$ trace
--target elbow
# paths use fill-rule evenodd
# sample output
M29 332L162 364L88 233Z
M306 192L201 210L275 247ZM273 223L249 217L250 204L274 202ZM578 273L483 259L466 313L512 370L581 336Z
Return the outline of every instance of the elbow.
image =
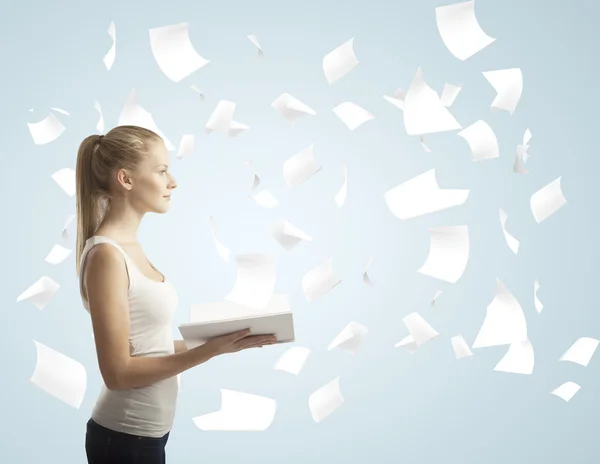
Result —
M113 391L118 391L126 389L122 377L124 377L116 372L102 372L102 377L105 385L108 390Z

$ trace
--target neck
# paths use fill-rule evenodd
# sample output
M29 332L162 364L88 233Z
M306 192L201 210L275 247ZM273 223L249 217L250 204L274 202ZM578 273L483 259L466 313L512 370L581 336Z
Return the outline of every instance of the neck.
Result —
M137 233L144 214L137 211L127 202L114 199L111 202L109 210L97 230L98 234L109 233L113 239L121 243L138 243Z

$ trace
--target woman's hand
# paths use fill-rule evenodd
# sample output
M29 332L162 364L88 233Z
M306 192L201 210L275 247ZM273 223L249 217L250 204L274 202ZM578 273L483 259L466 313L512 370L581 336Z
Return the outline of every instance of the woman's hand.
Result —
M273 335L250 335L250 329L246 329L244 330L216 337L206 342L203 346L217 355L235 352L250 348L259 347L276 343L278 339Z

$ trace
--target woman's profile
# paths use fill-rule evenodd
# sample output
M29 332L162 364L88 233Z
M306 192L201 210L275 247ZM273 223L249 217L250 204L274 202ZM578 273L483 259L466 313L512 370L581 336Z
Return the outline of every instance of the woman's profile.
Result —
M172 339L172 317L178 303L177 293L170 280L150 263L137 239L138 229L145 213L165 213L169 210L171 194L178 185L169 170L169 154L160 136L145 128L134 126L117 126L104 135L89 135L79 146L76 168L76 201L77 225L76 265L83 305L91 317L99 367L104 383L87 424L85 446L88 464L166 463L165 448L174 419L178 392L177 375L218 355L274 343L274 336L250 335L247 330L215 338L203 345L188 350L183 341Z

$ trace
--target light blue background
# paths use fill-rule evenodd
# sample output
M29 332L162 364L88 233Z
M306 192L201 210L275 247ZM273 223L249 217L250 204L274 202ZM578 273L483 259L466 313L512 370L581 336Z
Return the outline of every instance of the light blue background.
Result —
M443 45L436 28L434 8L443 1L190 1L69 2L36 0L4 6L2 51L3 237L4 268L0 306L2 384L0 400L0 461L10 463L84 463L84 429L101 384L88 317L79 300L73 255L56 267L43 262L76 205L49 177L60 168L74 167L77 145L96 128L95 98L100 101L108 129L115 125L127 96L135 87L140 101L175 146L183 134L196 134L196 151L183 161L172 157L172 170L179 183L169 214L147 216L139 235L148 256L176 285L181 300L174 325L187 321L191 304L219 300L232 288L236 264L226 265L216 253L208 216L216 217L219 239L235 253L276 253L278 264L277 291L289 293L296 320L297 344L313 350L299 377L270 369L289 344L218 358L183 374L177 417L167 448L169 463L306 462L531 463L595 463L598 459L597 419L600 415L598 354L587 368L556 360L580 336L600 337L597 301L599 251L597 129L599 95L596 32L599 11L594 2L477 0L476 13L482 28L497 41L465 62L455 59ZM465 141L452 132L427 137L432 153L424 153L417 138L406 136L400 111L381 98L399 87L406 89L420 65L430 86L440 91L444 82L464 84L451 111L464 127L481 118L489 122L499 138L501 157L473 164ZM449 338L460 333L472 344L495 292L499 277L522 304L536 356L533 376L492 372L506 347L478 349L472 358L455 361ZM386 209L383 192L433 166L442 187L472 190L465 205L409 221L399 221ZM190 419L220 407L220 387L277 398L279 408L271 428L261 433L201 432ZM28 382L37 361L33 338L78 360L88 368L88 390L80 411L65 405ZM462 278L454 286L416 273L429 251L428 227L469 224L472 257ZM210 64L176 85L160 71L151 54L147 29L189 21L191 41ZM524 93L514 115L489 109L495 93L480 72L519 66L524 73ZM284 160L312 143L323 170L297 189L287 189L280 171ZM331 256L342 284L311 305L301 292L302 275ZM308 407L309 394L339 375L346 404L320 424L313 423ZM529 210L530 195L560 175L568 205L539 225ZM331 87L322 73L322 56L352 37L360 65ZM401 318L416 310L442 334L411 355L393 345L407 334ZM237 138L204 133L204 124L220 99L237 102L235 119L251 128ZM65 108L71 117L58 115L68 129L56 142L35 147L25 123L44 119L51 107ZM352 319L370 328L364 344L354 357L342 350L327 351L328 342ZM286 219L315 238L287 253L267 234L276 219ZM44 274L62 285L44 311L15 298ZM292 126L269 105L281 92L288 92L318 112ZM330 110L347 99L366 108L377 117L351 133ZM281 206L265 210L247 198L253 178L243 161L250 160ZM528 126L533 134L527 176L512 173L515 150ZM507 230L522 243L517 257L506 246L498 218L499 206L508 213ZM583 386L569 404L548 393L569 379ZM116 24L117 50L113 68L107 72L102 60L112 43L106 31L111 20ZM341 211L333 200L342 183L341 162L348 163L348 199ZM362 283L363 264L369 252L375 257L370 270L373 288ZM539 279L543 312L538 316L533 305L533 279ZM266 55L260 61L246 34L257 34ZM428 305L436 290L443 289L435 309ZM189 86L196 83L206 96L204 103Z

